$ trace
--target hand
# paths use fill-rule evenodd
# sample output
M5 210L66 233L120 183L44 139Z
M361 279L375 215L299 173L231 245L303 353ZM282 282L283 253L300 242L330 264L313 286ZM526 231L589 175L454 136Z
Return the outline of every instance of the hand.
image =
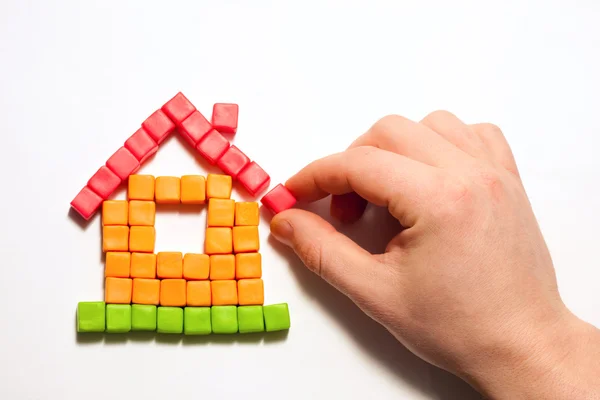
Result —
M494 398L520 399L525 398L593 398L600 393L600 336L598 330L575 317L565 306L560 297L551 258L529 202L510 148L500 129L490 124L467 125L448 112L434 112L419 123L397 116L389 116L380 120L345 151L313 162L290 179L286 185L299 201L310 202L332 195L331 215L347 221L359 218L368 202L387 207L391 215L399 220L403 228L389 243L384 254L370 254L318 216L298 209L284 211L273 218L270 230L276 238L292 247L307 267L352 299L363 311L387 328L401 343L424 360L458 375L483 393Z

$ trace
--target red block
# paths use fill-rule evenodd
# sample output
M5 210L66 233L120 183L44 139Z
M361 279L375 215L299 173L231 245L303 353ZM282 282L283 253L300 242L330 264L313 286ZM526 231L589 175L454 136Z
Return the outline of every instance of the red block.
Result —
M213 105L212 123L213 127L220 133L228 133L235 134L237 130L239 108L237 104L227 103L217 103Z
M176 125L180 125L196 108L180 91L170 100L162 106L162 110Z
M204 136L197 145L196 148L201 154L205 158L209 161L209 163L214 165L230 146L229 141L223 137L220 133L213 129Z
M139 160L140 164L147 160L151 156L157 152L158 146L152 138L144 129L145 128L140 128L125 142L124 147L126 148Z
M249 164L238 174L237 179L242 185L252 196L256 196L258 193L267 188L270 182L270 176L254 161Z
M188 117L183 121L178 129L180 133L191 145L195 147L198 142L213 128L210 123L200 112L196 110Z
M296 202L295 198L287 188L281 184L278 184L261 199L261 203L269 209L275 214L290 208L294 206Z
M133 173L137 171L140 167L140 163L136 157L127 149L125 147L121 147L106 161L106 166L119 177L121 181L125 180Z
M142 123L142 126L157 144L161 144L175 128L175 124L171 120L162 110L157 110Z
M72 208L76 210L85 220L89 220L102 203L103 199L99 196L92 190L88 186L84 187L72 201L70 204Z
M105 200L109 197L120 184L122 180L106 166L102 166L89 180L87 186L91 189L97 194Z
M239 173L244 167L250 163L250 159L242 152L236 146L232 145L220 158L217 163L218 167L224 172L229 175L234 179L236 178Z

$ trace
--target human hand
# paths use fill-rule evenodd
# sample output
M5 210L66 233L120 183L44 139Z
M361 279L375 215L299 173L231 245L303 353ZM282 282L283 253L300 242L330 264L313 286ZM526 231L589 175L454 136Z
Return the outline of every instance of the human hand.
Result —
M467 125L448 112L434 112L418 123L395 115L380 120L345 151L313 162L289 179L286 185L299 201L310 202L332 195L331 215L346 221L359 218L368 202L387 207L391 215L399 220L403 228L389 243L384 254L370 254L315 214L297 209L284 211L273 218L270 229L276 238L292 247L306 266L349 297L366 313L384 326L406 347L424 360L458 375L483 393L494 398L596 398L600 392L600 342L598 330L574 316L561 301L550 255L529 202L510 148L500 129L490 124Z

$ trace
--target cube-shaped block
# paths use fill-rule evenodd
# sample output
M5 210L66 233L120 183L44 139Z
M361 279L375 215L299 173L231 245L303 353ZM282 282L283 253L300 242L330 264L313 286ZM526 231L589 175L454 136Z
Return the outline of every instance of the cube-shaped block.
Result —
M232 232L232 228L224 227L207 227L205 233L205 254L229 254L233 252Z
M238 120L238 116L239 108L237 104L229 103L215 103L213 107L212 124L215 129L221 133L235 134L237 130Z
M211 299L212 305L238 305L237 285L235 280L215 280L210 282L211 284Z
M156 206L154 201L150 201L131 200L129 203L129 226L154 226L155 222Z
M119 177L106 166L102 166L89 180L87 186L91 189L97 194L104 199L107 199L116 189L122 181Z
M217 165L220 169L228 175L235 179L241 170L252 161L238 148L234 144L225 151L225 153L218 159Z
M167 115L161 110L157 110L146 119L142 124L142 126L145 130L157 144L161 144L169 135L175 129L175 125Z
M252 252L250 253L239 253L235 255L236 261L236 279L242 279L261 278L262 274L262 263L261 254L257 252Z
M210 280L231 280L235 279L235 256L232 254L221 254L217 255L210 255Z
M212 332L211 321L211 307L186 307L184 310L184 335L207 335Z
M121 200L105 200L102 205L102 225L117 225L128 226L128 202Z
M290 318L289 311L287 303L282 303L265 306L263 307L263 311L265 326L267 332L286 330L290 328Z
M160 306L171 306L180 307L186 305L186 281L183 279L162 279L160 286Z
M181 204L204 204L206 200L206 181L204 176L198 175L186 175L181 177Z
M264 302L264 287L262 279L242 279L237 281L238 287L238 305L262 305Z
M109 169L113 172L123 181L127 179L130 175L138 170L140 166L139 160L125 147L121 147L107 160L106 165Z
M106 252L105 269L105 277L113 277L128 278L130 275L131 253L127 252Z
M183 331L184 316L183 309L179 307L157 307L157 333L174 334L181 334Z
M157 144L148 133L144 128L140 128L129 138L124 142L124 147L131 152L142 165L145 161L157 152L158 148Z
M210 198L208 203L207 224L210 227L233 227L235 216L235 201L232 199Z
M266 189L270 183L270 176L254 161L249 164L238 174L237 179L250 195L254 196Z
M237 307L235 306L212 306L211 309L211 318L212 332L215 334L233 334L238 332Z
M125 333L131 331L131 305L127 304L107 304L106 309L106 333Z
M262 332L265 330L263 312L263 307L258 305L259 306L241 306L237 308L238 314L238 324L240 333L249 333Z
M134 278L133 281L133 286L132 303L139 304L158 305L160 301L160 291L161 281L157 279Z
M143 252L150 253L154 252L155 240L155 230L154 226L134 226L130 228L129 247L131 252Z
M89 220L91 218L102 203L104 199L97 194L93 190L86 186L84 187L70 203L71 207L79 213L85 220Z
M143 278L152 279L156 278L156 254L152 253L141 253L135 252L131 254L131 261L130 276L133 278Z
M159 252L157 255L157 276L160 278L165 278L178 279L182 278L183 274L183 254L180 252Z
M154 176L150 175L140 175L134 174L129 177L128 184L128 199L131 200L154 201L155 185L155 180Z
M235 207L235 226L258 226L259 222L259 207L257 202L236 202Z
M131 327L132 331L155 331L157 326L157 307L154 305L149 305L133 304L131 307Z
M214 165L225 152L229 148L230 144L228 140L215 130L213 129L206 134L198 143L196 147L197 151L211 164Z
M132 299L132 279L128 278L121 278L107 277L105 281L105 302L108 304L130 304Z
M196 110L184 120L181 124L178 129L179 132L188 143L193 147L212 129L212 126L200 112Z
M206 195L208 199L213 198L228 199L231 197L232 187L232 177L228 175L216 174L208 174L206 182Z
M114 251L129 251L129 234L130 228L127 226L103 226L103 236L102 240L103 244L103 252Z
M235 253L252 252L256 252L260 250L258 227L256 226L237 226L233 228L233 246Z
M185 253L183 260L183 275L184 279L189 280L204 280L208 279L209 275L210 263L210 259L207 254Z
M187 306L210 306L212 303L211 290L211 286L210 281L187 281L186 296Z
M155 187L155 199L156 203L167 204L176 204L180 203L181 190L180 181L180 177L165 176L161 176L156 178Z
M105 303L100 301L94 302L79 302L77 309L77 332L85 333L88 332L105 332Z
M296 203L296 199L286 187L281 184L278 184L261 199L262 204L265 206L275 214L285 210L293 207Z
M179 125L183 121L191 114L197 109L186 97L183 93L179 92L177 94L161 107L162 111L176 124Z

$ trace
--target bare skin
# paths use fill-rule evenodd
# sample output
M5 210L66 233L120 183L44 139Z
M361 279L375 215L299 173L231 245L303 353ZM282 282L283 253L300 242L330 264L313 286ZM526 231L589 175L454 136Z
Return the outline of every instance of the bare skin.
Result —
M404 228L389 243L384 254L370 254L315 214L298 209L284 211L273 218L270 230L275 237L292 248L307 267L353 300L364 312L387 328L400 342L419 357L462 378L487 397L495 399L600 399L600 330L578 318L567 309L559 294L552 260L530 205L511 150L500 129L490 124L467 125L449 112L437 111L417 123L398 116L388 116L380 120L345 151L313 162L289 179L285 186L302 202L311 202L332 195L331 215L348 222L360 218L368 202L386 207Z

